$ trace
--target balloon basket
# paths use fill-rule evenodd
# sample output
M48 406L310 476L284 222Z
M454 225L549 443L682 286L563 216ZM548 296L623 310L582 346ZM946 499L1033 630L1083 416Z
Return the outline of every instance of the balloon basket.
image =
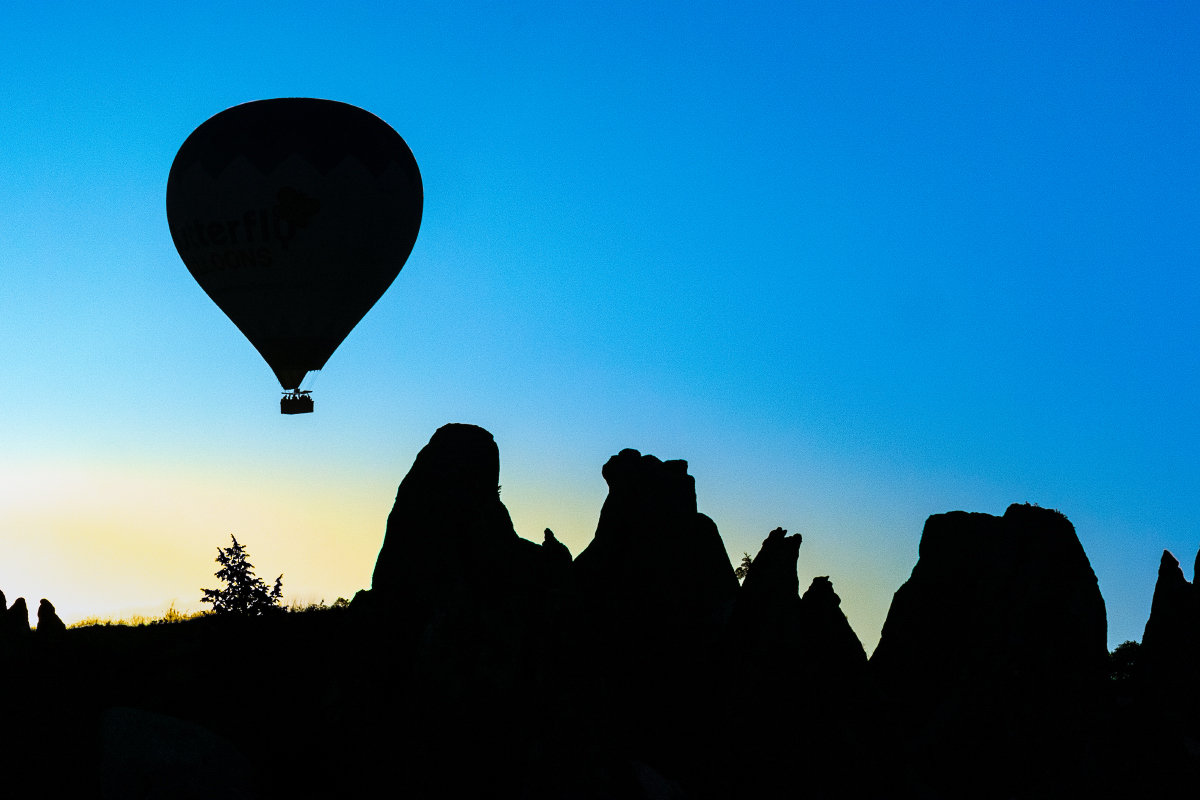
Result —
M281 399L281 414L293 414L312 413L314 409L314 402L309 391L295 391L291 392L286 392Z

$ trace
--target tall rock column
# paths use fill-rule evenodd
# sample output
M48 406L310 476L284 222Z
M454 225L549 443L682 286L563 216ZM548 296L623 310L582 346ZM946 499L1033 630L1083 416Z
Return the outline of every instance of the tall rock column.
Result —
M586 612L593 623L631 645L635 642L653 650L669 650L663 639L711 643L721 629L739 587L715 524L697 509L694 479L688 474L686 460L663 461L629 448L610 458L601 471L609 487L593 541L576 558L572 568Z
M594 539L571 565L578 598L577 657L586 689L579 703L595 721L599 747L618 747L629 759L658 759L653 766L669 777L689 772L685 762L695 759L712 728L713 652L739 586L715 523L697 510L694 480L682 460L664 461L628 448L608 460L602 471L610 491L601 511Z
M1151 696L1168 702L1187 717L1200 717L1200 586L1187 581L1178 562L1170 552L1163 551L1153 596L1150 616L1145 627L1139 658L1140 678L1144 687ZM1196 563L1200 567L1200 553Z
M1093 719L1107 672L1106 613L1096 578L1071 523L1060 512L1029 505L1011 505L1002 517L954 512L929 517L920 542L920 556L909 580L897 591L869 666L896 707L902 740L924 778L951 795L1004 796L1034 787L1043 792L1062 792L1084 772Z
M1131 742L1129 749L1142 745L1146 773L1156 776L1164 789L1170 785L1194 784L1200 772L1200 581L1188 582L1173 554L1163 551L1149 615L1135 669L1138 704L1137 741ZM1199 553L1195 566L1200 567Z
M518 537L499 493L499 450L491 434L478 426L451 423L436 430L399 486L373 576L372 589L354 602L370 625L377 647L363 662L361 680L355 685L375 729L383 732L404 731L408 739L379 741L377 757L406 764L396 772L414 783L408 789L419 796L478 796L494 785L521 785L525 760L543 734L539 703L545 692L539 681L546 652L549 597L569 574L570 554L548 534L547 548ZM471 770L461 769L463 752L472 754Z

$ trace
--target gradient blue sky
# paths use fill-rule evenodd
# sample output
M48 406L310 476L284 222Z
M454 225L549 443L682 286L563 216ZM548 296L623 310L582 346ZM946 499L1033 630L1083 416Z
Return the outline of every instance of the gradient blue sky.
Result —
M200 587L215 585L215 548L236 533L265 578L281 573L290 599L331 601L367 586L397 484L436 427L455 420L489 428L501 447L503 498L525 538L551 526L575 554L588 544L606 493L599 467L622 447L690 461L701 509L715 520L734 559L779 525L804 534L799 580L830 574L852 625L871 651L894 591L910 574L925 517L957 508L999 514L1013 501L1060 508L1074 522L1107 599L1110 644L1142 636L1161 550L1169 547L1190 571L1196 549L1200 198L1200 7L1186 3L403 3L5 4L0 19L0 587L11 599L50 597L65 619L199 606ZM174 251L163 211L166 177L177 148L198 124L231 104L277 96L317 96L362 105L405 136L423 172L426 214L414 252L396 282L315 379L316 414L282 418L273 373L191 278Z

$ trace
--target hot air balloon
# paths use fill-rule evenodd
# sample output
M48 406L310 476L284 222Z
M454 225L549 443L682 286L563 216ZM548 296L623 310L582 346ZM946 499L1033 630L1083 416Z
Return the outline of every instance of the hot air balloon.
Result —
M305 98L281 98L246 103L224 110L204 122L182 143L169 172L166 197L167 218L175 247L193 277L265 359L285 391L280 407L283 414L313 411L312 395L298 388L307 372L321 369L348 334L393 282L415 245L423 207L423 188L416 161L404 140L385 122L361 108L336 101Z

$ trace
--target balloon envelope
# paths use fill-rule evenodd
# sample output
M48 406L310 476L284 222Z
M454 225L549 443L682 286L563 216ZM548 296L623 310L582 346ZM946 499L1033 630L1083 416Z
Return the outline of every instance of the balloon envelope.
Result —
M423 189L416 161L403 139L386 123L363 109L336 101L302 98L283 98L246 103L218 113L198 127L184 142L172 163L167 186L167 216L174 244L193 277L262 355L285 389L296 389L308 371L321 369L334 351L394 280L415 244L423 207Z

